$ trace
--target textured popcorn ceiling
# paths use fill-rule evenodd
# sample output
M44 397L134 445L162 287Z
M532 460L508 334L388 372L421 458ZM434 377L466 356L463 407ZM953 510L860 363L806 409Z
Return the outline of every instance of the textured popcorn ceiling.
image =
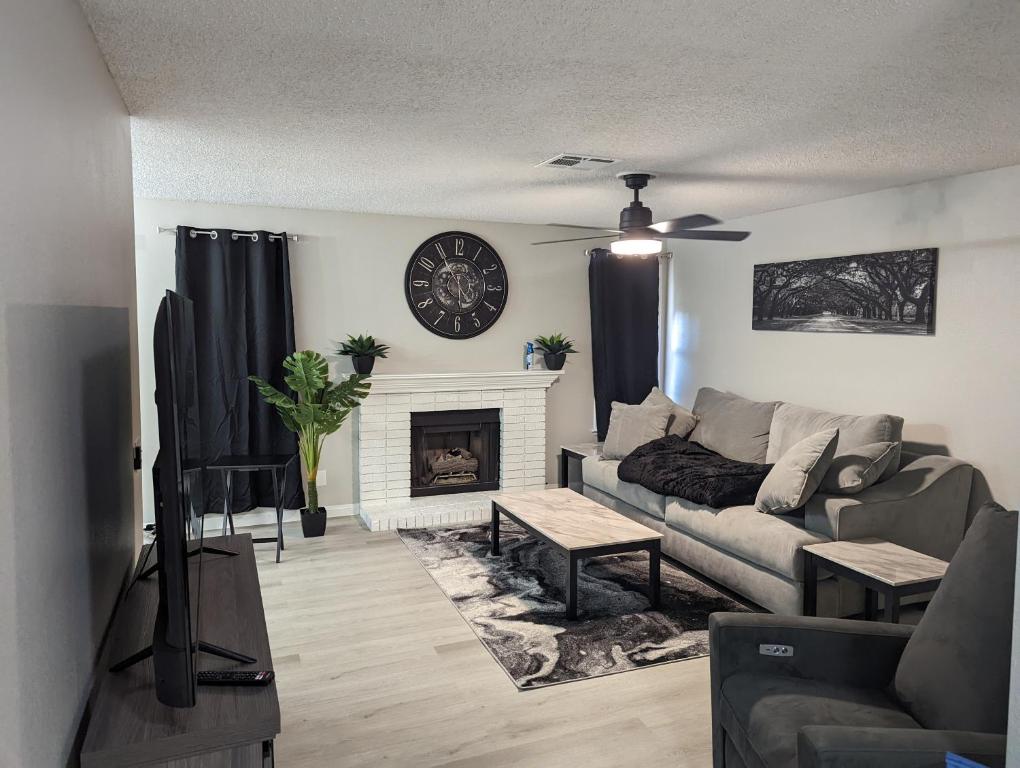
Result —
M136 193L145 197L542 223L552 221L611 225L629 195L612 173L637 168L665 174L645 195L659 219L699 211L730 217L1020 162L1020 2L1013 0L703 0L669 3L638 0L446 1L334 0L81 0L132 115ZM583 173L532 167L562 150L623 159L605 171Z

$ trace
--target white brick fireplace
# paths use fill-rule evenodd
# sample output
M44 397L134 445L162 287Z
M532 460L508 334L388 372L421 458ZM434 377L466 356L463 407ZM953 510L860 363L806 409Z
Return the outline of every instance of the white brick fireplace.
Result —
M447 374L372 375L370 395L355 412L355 496L358 513L371 530L481 520L488 513L490 493L483 492L411 498L411 413L488 408L500 410L500 445L499 482L501 491L543 487L546 483L546 390L561 376L559 371L534 370L530 371Z

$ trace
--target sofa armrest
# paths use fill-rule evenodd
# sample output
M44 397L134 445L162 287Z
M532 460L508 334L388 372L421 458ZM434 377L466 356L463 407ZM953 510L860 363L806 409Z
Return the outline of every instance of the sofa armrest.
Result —
M902 652L913 630L913 626L854 620L741 613L714 613L708 618L713 692L730 676L737 673L781 675L882 689L892 680ZM759 645L785 645L794 648L791 656L767 656L760 653Z
M840 619L744 613L712 613L709 618L709 630L713 751L714 768L724 767L725 735L720 714L720 693L723 682L736 673L783 674L795 677L853 684L865 687L884 688L892 680L902 652L913 630L912 626ZM767 656L760 652L760 645L792 645L793 653L788 656Z
M957 459L941 456L923 456L904 466L893 478L853 495L815 494L805 506L805 528L837 540L878 537L942 559L950 559L962 539L964 533L973 469L970 465Z
M944 731L916 729L880 728L815 725L802 728L798 735L798 768L863 768L867 766L878 768L926 768L937 765L945 765L946 752L952 752L992 768L1005 765L1006 735L957 731Z

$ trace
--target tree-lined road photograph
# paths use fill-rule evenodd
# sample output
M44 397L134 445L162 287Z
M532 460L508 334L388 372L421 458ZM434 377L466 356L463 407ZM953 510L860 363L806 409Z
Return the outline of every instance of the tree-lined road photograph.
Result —
M755 265L752 329L779 331L929 335L935 331L935 291L937 276L937 249L929 248L850 256Z

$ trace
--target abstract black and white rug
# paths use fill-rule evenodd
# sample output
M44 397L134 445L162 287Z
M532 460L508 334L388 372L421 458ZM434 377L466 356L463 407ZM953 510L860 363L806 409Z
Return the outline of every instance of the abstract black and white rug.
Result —
M578 621L566 621L564 602L565 559L559 552L539 542L509 520L501 525L501 555L490 555L487 525L438 529L399 529L400 537L441 588L519 689L532 689L708 655L708 614L719 611L747 611L751 610L665 560L661 562L661 606L651 611L647 597L648 555L644 552L594 558L585 562L578 578Z

